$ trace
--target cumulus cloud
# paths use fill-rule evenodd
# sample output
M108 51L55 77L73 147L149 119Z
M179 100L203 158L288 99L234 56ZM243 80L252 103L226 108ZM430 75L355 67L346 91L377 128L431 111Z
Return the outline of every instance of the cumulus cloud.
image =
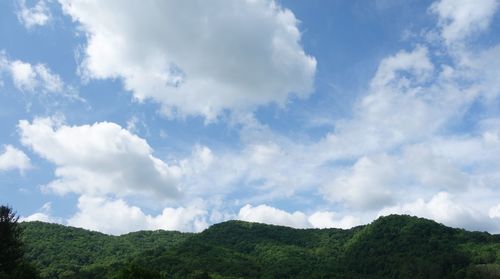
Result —
M52 204L49 202L47 202L36 212L26 217L22 217L19 219L21 222L25 222L38 221L50 223L57 223L62 224L64 223L63 219L52 216L51 211Z
M78 212L72 219L73 224L114 233L147 228L159 228L160 216L181 216L177 224L169 227L196 231L206 223L202 207L168 208L167 212L152 217L123 199L108 198L105 194L126 195L145 192L156 193L162 184L174 193L179 184L188 198L199 197L208 199L215 205L209 220L225 221L227 207L238 206L238 219L297 227L348 227L370 221L379 214L404 213L433 219L448 225L473 229L497 230L500 174L500 122L496 114L474 114L485 102L496 101L500 91L497 60L500 47L468 49L466 38L474 32L486 30L491 18L485 7L495 10L496 2L480 1L477 5L443 0L436 3L429 9L439 17L439 30L445 41L437 43L439 47L422 45L396 52L381 60L364 94L355 103L350 117L330 120L334 128L322 138L305 141L284 136L257 121L255 116L244 110L271 102L284 103L292 91L304 97L310 94L316 62L302 51L296 20L292 13L269 1L199 4L199 9L192 9L191 3L163 2L152 10L152 2L135 6L111 1L104 3L65 0L61 3L66 13L79 23L88 37L81 70L91 79L119 78L138 100L153 99L160 103L167 114L200 115L212 120L224 109L243 110L233 115L241 128L241 149L223 151L196 145L191 156L172 166L154 157L152 150L145 141L132 134L135 121L130 121L129 132L115 124L106 122L80 126L67 126L50 120L20 121L20 128L24 143L43 157L56 164L56 180L47 186L54 191L81 193ZM283 198L316 206L323 210L289 212L266 205ZM143 183L146 187L134 187L146 171L151 179ZM127 215L133 222L123 221L125 230L113 229L108 223L118 228ZM232 15L233 9L241 13L218 19L219 13ZM99 217L101 210L118 213ZM457 42L461 44L459 51L448 46ZM130 26L129 18L137 18L137 24ZM179 14L192 15L187 22ZM281 42L288 40L286 51ZM335 207L335 212L324 210Z
M339 120L334 123L335 129L314 145L311 150L325 161L358 159L363 156L379 152L386 152L395 147L428 139L446 125L472 98L444 78L440 79L426 48L419 46L409 51L403 50L382 60L375 74L370 83L367 93L356 102L353 107L353 117Z
M161 214L154 216L146 214L138 207L129 205L126 201L119 199L114 200L101 197L95 197L84 195L78 199L78 211L75 215L68 219L68 225L74 226L116 235L141 230L155 230L159 229L198 232L208 227L206 219L207 211L197 204L189 207L168 208L164 208Z
M132 134L115 123L104 122L96 123L92 125L68 126L50 118L37 118L32 122L21 120L18 126L20 131L22 143L30 148L36 153L56 165L56 179L48 184L45 188L60 194L64 194L69 192L94 195L115 194L121 196L137 194L160 198L176 198L180 193L177 183L181 174L179 167L171 166L152 155L153 150L144 139Z
M307 217L304 213L298 211L291 213L281 210L265 205L259 205L255 207L248 204L241 208L238 214L238 219L245 221L252 222L257 222L277 225L288 226L298 228L304 228L309 226L308 222Z
M0 74L7 73L11 78L13 84L19 91L30 93L42 93L46 94L49 93L67 97L80 99L76 95L75 89L65 84L60 76L52 71L47 65L41 63L33 64L23 61L10 59L4 51L0 51Z
M334 174L332 181L321 188L327 198L333 201L345 203L348 208L366 210L379 209L392 203L416 195L421 195L429 192L447 189L456 192L464 191L469 185L469 178L458 165L450 163L447 158L433 152L429 146L420 144L416 145L408 145L403 148L402 152L396 155L379 154L370 156L365 156L358 159L354 165Z
M205 146L198 147L191 157L181 164L185 174L184 182L188 191L195 195L202 194L213 194L216 189L216 195L225 195L242 191L248 191L241 203L260 203L281 197L290 197L299 191L306 189L318 181L316 166L303 152L298 145L288 142L252 140L246 143L241 150L214 151Z
M31 161L29 157L22 151L16 148L11 145L5 145L3 148L3 152L0 153L0 171L16 170L16 169L22 172L26 170L31 168Z
M483 119L474 124L473 131L450 134L449 127L459 125L472 104L496 88L488 86L487 80L471 75L471 68L463 66L462 61L452 60L449 65L435 66L431 61L431 53L423 46L418 46L409 51L400 51L382 60L371 82L367 93L354 105L352 117L334 122L335 129L319 141L305 142L295 141L273 132L270 128L250 118L240 122L244 124L241 134L244 145L243 149L233 153L220 154L214 153L207 173L200 173L198 181L212 177L221 177L218 189L229 189L238 185L245 185L253 195L244 202L255 203L270 202L277 198L300 198L301 192L317 188L327 201L340 209L339 216L347 216L351 212L360 213L362 222L368 222L381 208L403 204L409 204L419 199L427 200L443 191L457 197L454 202L473 211L468 219L455 218L447 224L482 229L487 225L477 220L487 216L488 208L478 205L478 199L487 207L499 196L495 188L500 178L497 173L499 144L498 120L492 119ZM468 76L468 83L463 83L463 76ZM484 69L481 63L473 69Z
M500 218L500 204L497 204L497 205L490 208L489 213L489 217L492 218Z
M475 32L484 30L488 27L493 16L494 15L499 3L497 0L480 0L471 2L467 0L443 0L433 3L430 8L430 11L438 15L439 23L441 30L441 34L447 44L451 44L466 38Z
M48 6L48 1L42 0L37 1L36 4L29 8L26 4L26 0L18 0L16 1L18 8L16 14L19 22L25 26L25 28L29 29L36 26L42 26L47 24L52 18L50 10Z
M466 205L455 200L454 196L446 192L439 192L427 201L420 198L413 202L385 208L379 212L380 216L392 214L408 214L435 220L449 226L458 227L474 230L496 230L500 229L497 225L483 213L475 211L474 209Z
M300 97L307 97L313 91L313 82L317 61L305 53L300 44L301 35L298 26L298 21L290 10L282 8L274 0L242 1L149 1L138 3L134 1L98 1L60 0L64 12L80 25L88 37L81 69L86 77L95 79L118 78L122 80L126 89L131 91L137 100L152 99L160 103L165 115L201 115L211 121L224 110L250 110L257 106L272 103L285 104L291 94Z
M45 65L41 64L33 65L29 63L24 62L17 60L11 62L10 67L13 82L16 88L22 91L32 92L36 90L40 90L44 92L62 92L64 88L64 84L61 79L58 75L52 73Z
M435 138L436 134L472 100L475 95L464 92L446 77L442 77L431 62L427 48L419 46L410 51L401 51L382 60L370 84L369 92L356 103L352 118L336 121L334 130L318 141L304 143L290 139L276 133L250 116L237 120L243 124L241 135L244 145L242 150L232 153L214 154L206 172L198 173L199 181L194 181L191 185L216 183L221 190L242 184L251 186L258 191L250 202L264 202L274 198L291 197L314 186L331 202L340 202L352 209L377 209L399 198L399 190L413 185L434 190L451 189L463 189L467 184L467 179L460 168L447 161L447 157L436 154L429 147L433 144L422 144ZM342 166L349 161L352 165ZM400 154L395 149L405 151ZM334 164L339 161L344 163Z
M345 215L327 211L319 211L310 215L308 218L309 223L315 228L335 228L348 229L362 224L361 218L350 215Z
M256 222L277 225L287 226L295 228L338 228L347 229L362 223L359 218L352 216L342 216L333 212L325 211L320 211L307 215L299 210L291 213L263 204L256 206L254 206L247 204L240 209L237 218L240 220L251 222Z
M417 82L425 81L433 71L434 67L428 55L428 51L425 47L419 46L410 52L406 51L400 51L394 55L386 58L381 61L375 74L371 82L371 86L376 89L384 88L391 83L397 82L398 88L406 85L413 80ZM406 75L406 78L402 78L404 73L408 73L411 75Z
M328 199L339 202L346 202L347 206L358 209L367 210L373 209L393 202L394 191L393 186L397 181L396 177L400 171L392 165L383 161L391 160L384 156L377 158L382 162L375 162L371 159L367 157L360 158L353 167L346 173L340 174L333 180L332 184L325 187L323 191Z

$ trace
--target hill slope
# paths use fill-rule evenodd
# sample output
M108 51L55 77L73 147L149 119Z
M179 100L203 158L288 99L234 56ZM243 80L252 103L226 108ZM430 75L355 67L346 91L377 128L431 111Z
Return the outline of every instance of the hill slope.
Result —
M26 248L26 254L28 258L41 272L42 277L49 278L73 278L79 274L84 274L88 277L105 275L125 266L126 262L146 251L159 248L166 249L183 241L193 234L167 231L141 231L118 236L113 236L87 230L59 225L40 222L26 222L21 224L23 231L23 238Z
M500 236L486 233L466 231L447 227L429 220L406 216L391 215L379 219L368 225L347 230L333 229L300 229L236 221L230 221L214 225L199 234L189 234L162 231L133 233L116 237L84 230L37 222L23 224L28 257L42 270L42 275L48 278L103 278L116 277L129 278L133 277L152 278L165 277L172 278L197 278L332 278L500 278Z

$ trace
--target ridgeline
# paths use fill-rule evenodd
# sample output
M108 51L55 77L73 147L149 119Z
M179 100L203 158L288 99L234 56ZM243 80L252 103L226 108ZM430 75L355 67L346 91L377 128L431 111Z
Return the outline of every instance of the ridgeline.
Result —
M118 236L112 236L77 228L39 222L21 223L27 258L40 272L43 278L500 278L500 235L494 235L484 232L472 232L448 227L426 219L397 215L379 218L370 224L346 230L336 229L299 229L238 221L230 221L214 225L198 234L163 231L141 231Z

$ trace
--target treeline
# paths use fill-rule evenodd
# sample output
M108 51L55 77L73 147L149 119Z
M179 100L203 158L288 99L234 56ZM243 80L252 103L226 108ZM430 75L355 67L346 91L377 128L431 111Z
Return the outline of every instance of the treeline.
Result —
M450 228L429 220L407 216L392 215L380 218L369 225L356 227L350 230L330 229L294 229L285 227L235 221L217 224L198 234L158 231L142 231L119 236L112 236L80 229L38 222L22 223L25 260L39 272L41 278L500 278L500 236L481 232L472 232Z

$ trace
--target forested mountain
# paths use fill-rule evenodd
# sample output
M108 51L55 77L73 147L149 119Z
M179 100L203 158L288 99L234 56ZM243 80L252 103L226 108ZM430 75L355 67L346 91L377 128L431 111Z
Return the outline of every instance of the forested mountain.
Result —
M346 230L336 229L298 229L238 221L230 221L214 225L199 234L159 231L142 231L119 236L112 236L80 229L38 222L22 223L27 258L39 269L42 277L49 278L500 278L500 235L493 235L483 232L472 232L448 227L426 219L406 216L393 215L379 218L371 224Z

